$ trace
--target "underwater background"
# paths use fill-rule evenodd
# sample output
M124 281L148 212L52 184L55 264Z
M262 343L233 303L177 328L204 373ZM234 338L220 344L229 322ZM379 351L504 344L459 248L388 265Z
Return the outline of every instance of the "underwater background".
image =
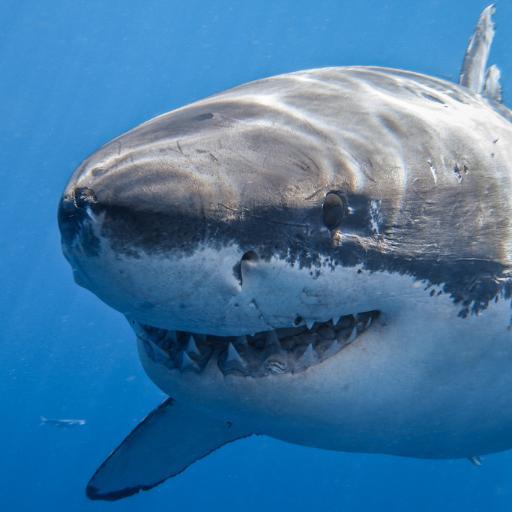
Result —
M405 68L457 81L466 45L485 0L317 0L313 1L157 0L0 0L0 510L5 511L102 511L233 510L424 511L512 511L512 452L483 457L483 467L476 468L467 461L425 461L374 455L336 453L290 445L264 437L253 437L227 446L189 468L186 472L153 490L116 503L90 502L85 497L85 484L102 460L164 396L143 372L137 356L134 335L124 318L74 283L69 266L62 256L55 212L60 193L74 168L100 145L153 116L224 89L262 77L312 67L361 64ZM502 69L505 103L512 95L512 0L497 1L497 34L490 60ZM39 416L86 419L86 425L63 429L41 424Z

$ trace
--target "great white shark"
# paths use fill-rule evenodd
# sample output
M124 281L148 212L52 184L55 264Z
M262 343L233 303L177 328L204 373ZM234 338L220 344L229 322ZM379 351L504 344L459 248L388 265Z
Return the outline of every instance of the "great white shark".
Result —
M371 67L341 67L301 71L252 82L154 118L103 146L78 167L62 194L58 215L63 249L77 283L126 316L136 334L140 358L147 375L170 397L143 420L100 467L86 487L89 498L115 500L158 485L224 444L258 433L293 443L337 451L380 453L422 458L469 458L477 463L480 455L512 448L512 337L511 328L512 260L512 113L502 103L498 67L486 67L494 30L492 5L483 10L466 52L459 85L409 71Z

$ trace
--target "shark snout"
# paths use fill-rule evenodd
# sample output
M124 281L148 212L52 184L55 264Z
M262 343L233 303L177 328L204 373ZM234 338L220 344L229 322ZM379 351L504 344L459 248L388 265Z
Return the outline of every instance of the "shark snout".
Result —
M58 222L63 244L69 244L74 241L83 227L94 215L97 203L96 195L92 189L85 187L76 187L64 193L59 203L58 212Z

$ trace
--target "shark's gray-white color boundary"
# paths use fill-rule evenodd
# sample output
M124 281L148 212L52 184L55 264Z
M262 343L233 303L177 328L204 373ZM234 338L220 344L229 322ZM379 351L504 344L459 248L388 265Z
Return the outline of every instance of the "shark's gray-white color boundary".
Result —
M106 460L89 482L87 493L92 499L117 499L157 485L228 442L254 434L267 435L290 442L340 451L374 452L426 458L468 458L512 448L512 337L510 321L512 226L511 195L512 130L511 113L502 103L498 67L486 65L494 33L492 5L483 11L464 58L460 85L402 70L367 67L349 67L308 70L249 83L150 120L102 147L78 167L65 190L58 210L63 247L77 282L126 316L136 333L141 361L150 378L171 397L146 418Z

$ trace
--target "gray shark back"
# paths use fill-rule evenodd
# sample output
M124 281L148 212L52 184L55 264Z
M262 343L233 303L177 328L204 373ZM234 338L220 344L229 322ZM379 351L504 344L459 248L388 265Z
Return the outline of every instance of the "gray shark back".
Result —
M370 270L396 271L443 286L462 305L461 314L484 309L487 303L508 288L512 210L509 197L512 154L512 130L508 108L461 86L415 73L382 68L352 67L310 70L265 79L242 86L153 119L110 143L102 150L113 172L106 176L100 201L106 213L103 229L116 251L130 255L138 249L146 253L192 252L203 243L228 245L236 244L243 250L255 250L263 259L278 255L307 266L318 266L320 256L332 257L337 265L363 265ZM345 241L333 257L329 241L319 232L318 238L301 231L295 240L288 235L289 224L304 225L312 206L321 201L325 190L343 191L354 212L342 227ZM188 181L192 167L195 177L195 195L212 199L207 214L213 239L202 228L203 217L189 213L186 208L197 209L191 200L170 202L169 197L177 194L190 195ZM135 208L142 214L128 228L121 215L124 208ZM99 170L86 162L79 171L82 181ZM256 213L244 217L240 215L250 203ZM279 224L273 220L285 210L288 220ZM308 251L304 251L303 237L308 236ZM177 174L179 179L169 180L169 172ZM187 223L189 230L179 228Z

